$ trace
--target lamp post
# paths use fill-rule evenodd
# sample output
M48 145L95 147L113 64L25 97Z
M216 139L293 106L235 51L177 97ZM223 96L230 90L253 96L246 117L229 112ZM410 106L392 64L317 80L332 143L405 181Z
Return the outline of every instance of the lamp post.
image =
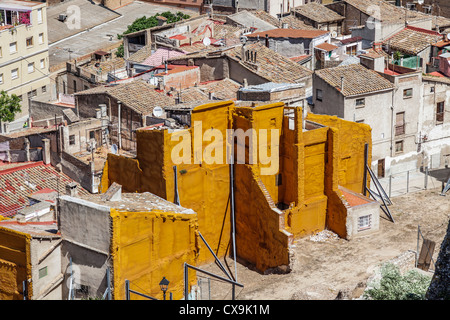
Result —
M159 284L161 289L163 292L163 299L166 300L166 292L168 288L169 282L164 276L162 280L161 280Z

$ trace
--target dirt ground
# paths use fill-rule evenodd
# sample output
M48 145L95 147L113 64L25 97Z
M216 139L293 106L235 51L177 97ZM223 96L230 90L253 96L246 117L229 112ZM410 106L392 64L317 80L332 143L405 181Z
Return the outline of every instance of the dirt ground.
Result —
M236 300L330 300L335 299L340 290L352 293L353 298L357 298L362 294L368 278L372 275L374 270L382 263L392 259L409 250L417 251L417 236L419 224L423 236L436 242L433 258L435 262L450 219L450 192L445 196L439 196L441 188L405 194L391 199L393 203L389 208L396 223L389 221L382 211L380 217L380 228L378 232L348 241L337 237L331 237L323 241L312 241L310 236L295 240L294 255L291 272L287 274L274 274L264 275L247 267L242 263L237 263L237 281L243 284L244 288L236 287ZM231 285L220 280L210 279L210 299L214 300L223 299L231 299ZM224 277L217 264L212 263L201 268ZM234 275L234 261L228 257L220 261L226 264ZM202 294L208 296L208 290ZM364 283L362 287L357 284Z

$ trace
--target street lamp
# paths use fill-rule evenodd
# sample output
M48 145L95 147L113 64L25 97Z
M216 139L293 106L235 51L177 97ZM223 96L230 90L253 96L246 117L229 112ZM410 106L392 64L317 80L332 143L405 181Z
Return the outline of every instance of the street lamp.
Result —
M164 276L163 278L160 282L159 284L161 289L163 291L163 295L165 301L166 299L166 292L168 288L169 282Z

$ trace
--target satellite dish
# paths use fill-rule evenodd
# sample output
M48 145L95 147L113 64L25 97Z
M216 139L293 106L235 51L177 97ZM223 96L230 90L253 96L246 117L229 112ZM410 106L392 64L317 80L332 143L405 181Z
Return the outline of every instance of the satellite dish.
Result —
M160 107L155 107L153 110L153 116L157 117L161 117L163 114L163 109Z
M338 37L337 36L337 32L336 31L332 31L331 33L331 37L334 38Z
M209 37L205 37L203 40L203 44L206 46L209 46L211 43L211 41Z
M450 34L449 32L446 36L447 40L450 40Z
M111 153L116 154L117 154L118 150L118 148L116 144L112 144L111 149Z

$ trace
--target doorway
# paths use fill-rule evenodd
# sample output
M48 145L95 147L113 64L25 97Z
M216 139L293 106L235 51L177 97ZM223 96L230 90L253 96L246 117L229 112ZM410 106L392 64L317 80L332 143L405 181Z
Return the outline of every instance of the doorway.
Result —
M378 162L377 173L377 177L380 178L384 178L385 176L385 159L379 159Z

